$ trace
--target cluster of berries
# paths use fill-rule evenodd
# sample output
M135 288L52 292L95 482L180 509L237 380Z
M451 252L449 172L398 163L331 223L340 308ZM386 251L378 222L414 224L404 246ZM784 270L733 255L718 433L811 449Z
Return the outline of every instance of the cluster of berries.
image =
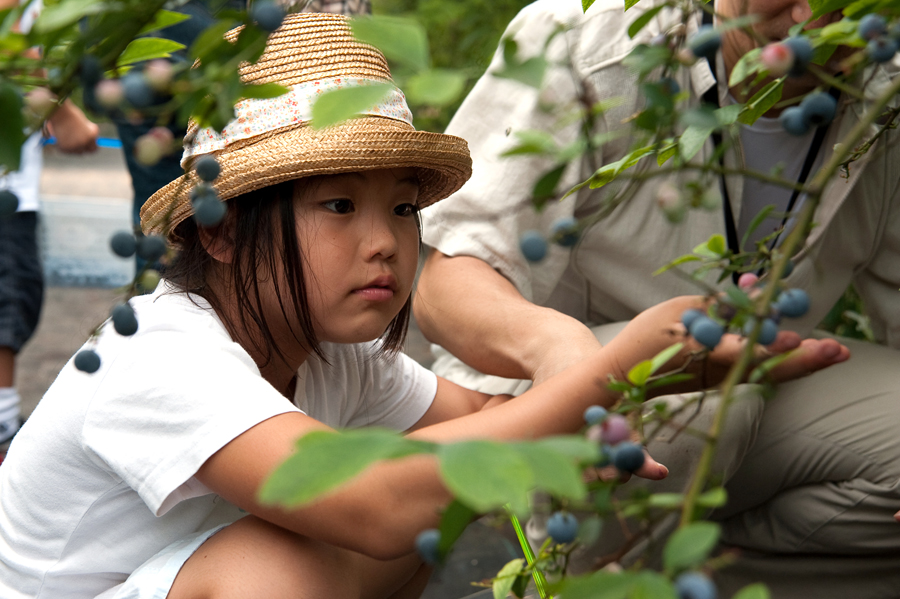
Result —
M889 30L885 18L877 14L868 14L859 20L858 35L867 42L866 52L871 61L878 63L890 62L900 49L900 22L895 23Z
M529 262L540 262L547 256L549 245L547 237L539 231L531 229L523 232L519 239L521 252ZM576 245L580 236L579 222L573 217L564 217L555 221L551 226L550 240L562 247L572 247Z
M614 413L610 414L603 407L595 405L586 409L584 415L588 428L585 434L587 439L600 444L602 453L601 459L595 466L600 467L612 465L622 472L633 473L644 465L645 456L641 445L629 441L631 430L626 418L620 414Z
M219 224L225 216L226 208L224 202L220 201L216 192L211 183L219 176L221 169L215 157L210 155L205 155L197 160L194 166L195 173L201 182L192 189L190 194L194 218L198 225L205 227L213 227Z

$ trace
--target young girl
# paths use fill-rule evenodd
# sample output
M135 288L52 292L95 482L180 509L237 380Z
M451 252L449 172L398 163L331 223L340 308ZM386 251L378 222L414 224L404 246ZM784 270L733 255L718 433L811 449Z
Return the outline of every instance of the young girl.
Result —
M0 471L0 597L12 598L384 597L418 597L430 573L412 549L417 533L436 524L450 498L430 457L414 457L375 466L349 484L299 510L260 504L256 493L271 472L292 453L296 439L313 430L379 425L438 442L467 438L521 439L578 431L586 407L616 400L605 387L608 373L621 378L630 366L682 338L676 321L686 307L701 304L699 299L679 298L641 315L612 343L582 363L517 398L488 397L440 380L397 351L404 337L419 246L417 210L457 190L470 174L470 159L463 139L414 130L400 92L359 118L322 131L308 128L310 105L321 90L391 78L382 55L353 39L343 17L293 14L273 36L259 63L241 69L246 82L274 81L292 88L285 97L242 102L236 120L221 134L196 130L184 158L188 170L200 155L215 155L222 169L214 185L227 204L226 219L214 229L199 228L192 218L187 181L196 182L193 172L159 191L144 207L142 220L146 233L167 233L181 253L154 294L132 299L139 323L138 333L123 338L106 325L95 346L103 365L90 375L68 363L20 433ZM641 474L650 478L665 477L665 468L648 459Z

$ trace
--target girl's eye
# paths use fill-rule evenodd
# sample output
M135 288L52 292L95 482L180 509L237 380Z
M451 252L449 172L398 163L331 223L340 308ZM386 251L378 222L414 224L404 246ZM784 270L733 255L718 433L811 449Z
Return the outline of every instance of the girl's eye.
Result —
M411 216L415 214L418 209L416 205L411 203L405 203L397 206L394 210L395 214L402 217Z
M348 199L335 199L324 202L323 205L327 209L339 214L346 214L353 212L354 208L353 202Z

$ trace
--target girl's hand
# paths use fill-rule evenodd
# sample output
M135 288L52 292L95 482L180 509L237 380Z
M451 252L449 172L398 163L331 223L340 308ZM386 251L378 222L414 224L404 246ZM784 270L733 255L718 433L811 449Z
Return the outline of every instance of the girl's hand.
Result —
M702 351L704 347L690 336L681 322L683 312L692 308L705 310L710 300L700 296L681 296L659 304L636 316L623 331L612 340L608 347L614 354L618 367L615 376L620 380L624 380L629 370L638 363L651 358L666 348L678 342L685 343L682 351L665 366L663 370L673 370L682 367L694 353ZM758 345L754 347L754 366L773 356L791 351L793 355L769 372L772 381L782 382L805 376L848 359L850 354L847 348L833 339L801 339L797 332L781 331L773 343L765 347ZM726 332L719 344L704 358L690 365L687 371L696 375L695 380L687 383L688 388L678 388L678 392L713 387L720 383L741 354L746 344L746 338ZM669 393L677 390L669 388L662 391Z

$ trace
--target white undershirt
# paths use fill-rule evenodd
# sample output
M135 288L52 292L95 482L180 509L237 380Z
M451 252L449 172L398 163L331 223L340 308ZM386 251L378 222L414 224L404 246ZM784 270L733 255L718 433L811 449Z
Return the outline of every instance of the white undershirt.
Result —
M780 176L792 182L797 181L810 148L815 132L814 127L806 135L798 136L787 133L776 118L761 117L753 125L741 127L741 138L747 170L771 174L776 167L782 168ZM785 188L750 177L745 177L741 210L737 224L738 239L742 239L754 217L766 206L772 204L776 206L772 216L768 217L750 236L743 249L750 250L755 248L754 243L781 227L783 214L787 209L793 190ZM810 177L821 165L823 152L820 151L810 173ZM805 199L805 194L801 194L797 199L792 211L796 214ZM793 219L788 219L786 231L793 225ZM783 233L778 239L779 244L784 238Z

